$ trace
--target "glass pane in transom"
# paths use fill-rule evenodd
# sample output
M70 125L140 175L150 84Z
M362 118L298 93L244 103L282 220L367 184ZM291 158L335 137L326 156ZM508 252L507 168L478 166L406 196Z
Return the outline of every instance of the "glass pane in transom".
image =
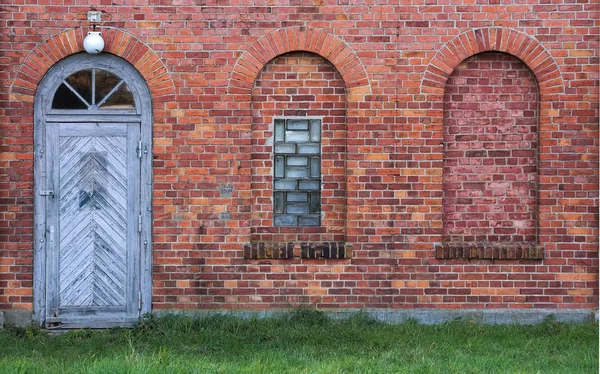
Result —
M116 109L133 109L135 106L133 95L126 83L122 82L112 93L108 92L109 96L103 103L99 100L99 109L107 110Z
M87 109L92 103L92 69L84 69L76 72L65 79L55 94L52 106L53 109Z
M87 109L88 105L83 102L74 92L63 83L59 87L54 96L52 104L52 109Z
M115 74L104 70L96 69L96 101L100 109L132 109L136 106L131 91L125 82Z
M105 98L122 80L116 75L110 72L100 69L94 69L95 73L95 103L100 105Z

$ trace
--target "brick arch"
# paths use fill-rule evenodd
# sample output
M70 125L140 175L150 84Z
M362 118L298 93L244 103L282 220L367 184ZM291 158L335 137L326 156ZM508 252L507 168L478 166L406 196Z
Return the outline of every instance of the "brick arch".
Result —
M550 54L538 40L516 30L497 28L481 28L467 31L455 37L444 45L434 56L430 62L424 74L421 85L422 93L439 94L443 95L447 79L461 62L474 55L484 52L496 51L510 54L520 59L531 69L535 76L542 96L562 93L564 89L564 83L558 65Z
M64 31L53 36L43 42L31 51L26 57L11 86L10 93L11 100L33 103L38 84L46 73L55 63L68 56L83 51L83 40L86 32L81 28L77 28ZM174 84L165 66L155 52L133 36L120 30L111 28L101 28L105 44L104 53L111 53L124 59L134 66L144 78L151 92L153 101L158 98L175 94Z
M293 27L274 31L255 41L239 58L232 72L229 87L229 94L238 94L250 96L254 82L259 73L266 64L274 58L287 52L300 51L312 52L331 62L341 75L345 83L349 101L354 97L370 93L370 87L366 70L353 50L338 37L323 30L303 27Z

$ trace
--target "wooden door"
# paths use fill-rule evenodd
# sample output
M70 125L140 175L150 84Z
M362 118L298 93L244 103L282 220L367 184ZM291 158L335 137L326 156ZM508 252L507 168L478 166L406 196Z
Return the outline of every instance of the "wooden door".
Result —
M46 325L65 327L100 327L127 326L139 319L141 302L140 285L140 244L141 222L140 197L140 162L141 158L140 123L118 123L88 122L70 123L58 122L46 124L46 184L49 197L46 201L46 213L48 236L46 263Z
M108 54L76 54L65 58L52 67L40 82L34 104L35 196L34 211L34 318L43 328L62 328L130 326L151 310L152 280L152 105L150 92L142 77L132 65L116 56Z

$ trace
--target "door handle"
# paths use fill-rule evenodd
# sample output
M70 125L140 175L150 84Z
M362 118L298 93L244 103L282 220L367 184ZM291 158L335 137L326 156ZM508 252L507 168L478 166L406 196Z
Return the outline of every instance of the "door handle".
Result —
M54 198L55 195L53 191L51 190L43 190L41 191L40 192L40 196L48 196L52 198Z

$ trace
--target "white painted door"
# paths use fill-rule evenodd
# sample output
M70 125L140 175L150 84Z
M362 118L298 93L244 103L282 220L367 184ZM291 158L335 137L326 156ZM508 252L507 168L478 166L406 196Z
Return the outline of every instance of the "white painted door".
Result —
M127 326L140 318L140 243L141 221L140 198L140 170L141 150L139 122L123 123L88 122L69 123L61 122L47 122L46 127L46 199L47 248L46 257L46 326L51 327L100 327Z

